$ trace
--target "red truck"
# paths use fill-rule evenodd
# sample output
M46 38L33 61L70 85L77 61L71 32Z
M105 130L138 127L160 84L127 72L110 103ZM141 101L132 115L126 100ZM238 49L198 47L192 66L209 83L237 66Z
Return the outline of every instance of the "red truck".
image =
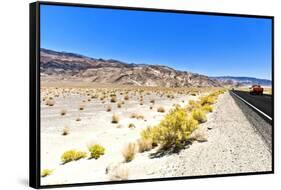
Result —
M259 85L252 85L252 87L250 89L250 94L253 95L263 95L263 91L264 89Z

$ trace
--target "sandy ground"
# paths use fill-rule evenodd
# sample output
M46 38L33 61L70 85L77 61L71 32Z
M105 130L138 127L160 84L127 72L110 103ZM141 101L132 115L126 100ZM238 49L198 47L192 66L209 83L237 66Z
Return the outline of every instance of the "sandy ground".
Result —
M201 125L202 128L208 131L208 141L203 143L194 142L189 148L183 150L178 154L176 154L165 156L165 161L163 161L159 170L154 172L151 177L165 177L190 176L224 174L266 171L271 171L272 165L271 151L259 133L247 119L228 92L220 96L218 102L215 106L215 111L208 116L208 122Z
M159 94L153 93L149 95L144 95L143 101L143 105L140 105L139 95L133 93L129 94L130 99L125 101L121 108L117 108L117 103L111 103L109 98L105 99L105 104L99 99L92 99L89 103L86 96L72 92L55 98L55 106L46 106L42 100L41 107L41 169L54 169L53 175L41 178L42 185L60 184L89 182L108 181L109 177L105 172L106 168L113 163L119 163L123 161L122 150L124 146L131 142L135 142L140 136L140 131L146 127L157 124L169 110L176 104L185 105L190 100L196 100L200 95L195 96L180 94L176 94L172 100L165 95L161 97ZM105 147L105 155L101 157L97 160L93 159L83 159L62 165L60 159L61 155L66 151L71 149L75 149L83 151L87 151L87 144L98 143ZM111 120L113 114L117 114L120 118L120 122L112 125ZM132 113L136 113L144 116L144 119L129 118ZM63 136L61 134L66 125L69 129L69 135ZM157 108L163 106L167 112L163 113L157 112ZM60 110L67 109L67 114L61 117ZM117 95L118 101L124 100L124 95ZM136 127L132 129L127 127L132 122ZM108 112L106 110L108 106L112 106L112 111ZM80 105L85 105L84 110L80 111L79 108ZM42 97L48 96L48 93L43 91ZM154 104L150 103L151 98L155 100ZM76 118L80 118L82 121L76 121ZM149 108L153 105L153 109ZM118 128L119 124L122 128ZM143 176L147 175L143 172ZM81 101L86 100L86 102Z
M121 152L124 146L130 142L134 142L139 138L139 134L142 129L147 126L157 124L165 114L156 111L157 107L161 105L167 110L171 109L174 104L186 105L189 99L196 99L200 96L176 95L174 99L170 99L153 94L144 97L144 105L139 105L139 100L133 96L126 102L122 108L117 108L116 104L107 102L103 105L100 100L94 100L87 103L84 111L77 111L78 107L81 103L84 97L80 95L72 95L65 98L59 97L55 106L51 107L42 105L41 150L41 169L45 168L54 169L53 175L41 178L42 185L106 181L110 180L110 176L106 174L106 167L113 165L120 165L128 171L128 179L140 179L185 176L191 176L248 172L265 171L271 171L271 154L268 147L262 138L245 116L229 93L225 93L219 97L218 102L215 104L213 113L208 114L208 121L199 127L208 134L208 141L201 143L195 142L178 153L166 154L161 155L156 154L157 148L147 152L141 153L137 153L135 159L128 163L122 163L123 159ZM97 160L93 160L84 159L62 165L60 163L60 156L65 151L71 149L87 150L87 144L97 142L106 148L106 154ZM113 112L120 115L120 123L123 127L118 129L116 124L110 123ZM139 120L130 118L130 113L136 113L144 115L145 120ZM70 134L62 137L61 132L66 124L70 129ZM68 113L64 116L60 116L59 111L67 106ZM155 99L155 104L152 111L149 108L151 98ZM127 127L129 123L134 123L137 127L131 130ZM111 103L113 110L110 112L105 112L106 108ZM78 122L74 120L78 117L82 119Z

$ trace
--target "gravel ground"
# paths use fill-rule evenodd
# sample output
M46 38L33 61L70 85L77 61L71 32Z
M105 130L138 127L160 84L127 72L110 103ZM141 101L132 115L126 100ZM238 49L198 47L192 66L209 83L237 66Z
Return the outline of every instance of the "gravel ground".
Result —
M272 171L272 158L270 148L264 138L257 129L261 129L269 126L262 126L265 125L269 125L264 122L259 123L257 118L256 118L254 123L248 119L249 115L246 118L245 113L246 107L243 111L234 99L228 92L220 96L218 102L215 106L215 111L208 116L208 121L200 126L208 130L208 142L199 143L195 142L188 148L183 150L179 153L168 156L160 169L152 175L156 177L160 177L192 176L205 175L224 174L235 173L255 172L262 171ZM258 115L252 114L251 117L260 117Z

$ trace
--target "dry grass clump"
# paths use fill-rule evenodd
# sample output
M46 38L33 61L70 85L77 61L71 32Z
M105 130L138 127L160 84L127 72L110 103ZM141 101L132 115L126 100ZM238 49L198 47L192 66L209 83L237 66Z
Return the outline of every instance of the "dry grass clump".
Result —
M108 112L110 112L112 110L111 106L108 106L106 110Z
M79 108L80 112L81 111L85 109L85 105L80 105Z
M122 154L124 158L125 162L129 162L133 160L135 156L136 152L136 144L134 143L130 143L125 147L124 148L122 152Z
M124 98L124 100L129 100L129 96L127 95L125 95Z
M148 139L142 138L137 141L138 146L138 150L140 153L151 150L153 148L152 143L152 139L146 138Z
M200 123L203 123L207 121L207 117L204 110L202 108L198 108L193 110L192 111L192 117Z
M196 96L198 94L195 92L190 92L191 97L192 96Z
M100 156L104 155L105 151L105 148L102 146L98 144L92 144L94 145L90 145L88 148L89 151L91 155L90 154L90 158L98 159Z
M46 100L45 105L50 106L54 106L55 102L55 100L51 98L47 99L49 100Z
M115 103L117 102L117 97L116 96L112 96L110 100L110 102Z
M41 173L41 177L46 177L52 174L54 170L48 169L44 169Z
M115 124L117 124L119 121L120 120L118 115L114 114L112 117L112 121L111 122Z
M122 107L122 103L119 102L117 105L118 108L121 108Z
M113 181L128 180L129 174L128 169L125 165L121 163L116 163L118 164L110 164L106 169L106 173L109 177L110 180Z
M69 134L69 128L67 127L66 126L63 130L62 135L65 136Z
M61 117L62 116L66 115L67 111L66 109L62 109L60 112Z
M164 107L158 107L157 110L157 112L164 113L165 111Z
M128 128L135 128L136 126L132 123L131 122L128 126Z
M69 151L64 152L62 156L61 155L61 160L63 164L73 161L76 161L83 158L87 157L87 153L85 152L73 150L69 150Z
M136 113L132 113L130 117L131 118L135 118L139 115Z
M144 116L140 114L134 113L133 112L130 116L130 118L143 119L144 119Z

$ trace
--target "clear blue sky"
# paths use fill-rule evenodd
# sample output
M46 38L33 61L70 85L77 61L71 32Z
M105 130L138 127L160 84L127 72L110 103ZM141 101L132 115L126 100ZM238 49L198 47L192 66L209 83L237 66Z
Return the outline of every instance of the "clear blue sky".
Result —
M82 54L88 56L95 58L114 59L131 63L141 63L166 65L178 70L188 71L203 74L210 76L247 76L267 79L271 79L271 19L233 17L202 15L134 11L73 7L46 5L41 5L41 47L59 51L64 51Z

